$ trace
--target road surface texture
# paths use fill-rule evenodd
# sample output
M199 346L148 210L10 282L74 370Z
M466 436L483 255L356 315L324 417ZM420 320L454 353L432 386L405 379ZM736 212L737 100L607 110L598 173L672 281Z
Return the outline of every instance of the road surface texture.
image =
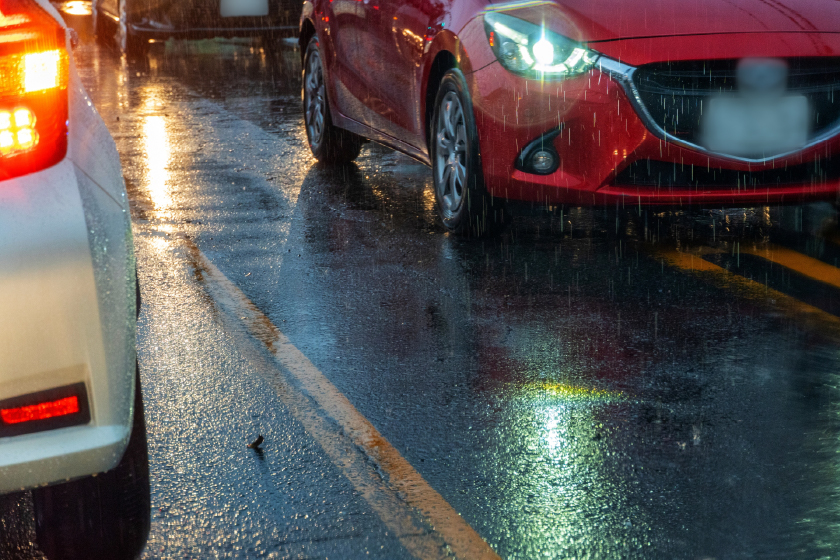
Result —
M218 40L155 44L144 61L128 61L92 41L86 16L75 17L84 39L75 58L89 93L118 143L131 202L142 297L138 349L149 436L153 513L146 559L279 558L828 558L840 556L840 368L840 231L831 205L778 208L653 210L633 207L520 214L498 240L464 240L447 235L436 220L429 168L383 147L367 143L355 165L339 170L318 166L308 151L301 119L299 51L285 42ZM0 500L1 558L39 558L26 494ZM260 434L266 438L259 453L245 446Z

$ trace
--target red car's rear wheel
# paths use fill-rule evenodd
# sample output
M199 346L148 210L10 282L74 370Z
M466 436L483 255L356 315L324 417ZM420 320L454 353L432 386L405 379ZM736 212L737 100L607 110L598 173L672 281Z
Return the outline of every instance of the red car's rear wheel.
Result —
M313 156L320 161L327 164L341 164L354 160L359 154L364 141L361 137L333 125L328 104L325 76L318 38L314 36L309 42L304 59L303 78L303 99L305 127L308 140Z

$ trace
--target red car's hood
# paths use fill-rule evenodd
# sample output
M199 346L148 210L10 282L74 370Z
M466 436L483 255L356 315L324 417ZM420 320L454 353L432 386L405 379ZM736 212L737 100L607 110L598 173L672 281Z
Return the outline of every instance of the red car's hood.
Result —
M840 2L829 0L552 0L578 28L578 38L590 41L602 41L627 38L726 33L785 32L840 32Z

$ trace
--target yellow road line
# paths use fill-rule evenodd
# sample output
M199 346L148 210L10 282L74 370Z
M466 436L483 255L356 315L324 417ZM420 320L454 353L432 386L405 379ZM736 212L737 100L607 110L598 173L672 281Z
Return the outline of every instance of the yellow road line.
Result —
M772 244L767 244L754 247L742 246L740 250L744 253L755 255L795 271L808 277L835 287L840 288L840 269L805 255L796 251Z
M295 385L276 378L269 380L276 384L278 395L308 432L320 445L376 512L388 528L393 531L405 548L419 559L454 557L465 559L498 560L499 556L441 495L432 488L413 467L352 404L224 274L208 260L192 240L184 236L185 242L193 265L216 303L243 320L250 334L263 343L281 367L279 373L287 373L306 394L300 394ZM387 480L371 472L364 458L355 453L350 442L362 450L366 457L374 461ZM420 513L431 529L425 527L415 519L411 508ZM340 430L325 420L324 414L334 420ZM306 395L317 403L318 407L312 407Z
M764 303L798 320L805 320L805 325L840 338L840 318L764 285L736 274L703 259L702 255L710 251L682 252L672 249L657 249L653 254L676 268L704 275L713 281L719 287L733 291L746 298Z
M702 258L705 253L697 252L680 252L670 249L658 250L657 254L672 265L685 270L694 271L704 271L711 272L726 271L720 267Z

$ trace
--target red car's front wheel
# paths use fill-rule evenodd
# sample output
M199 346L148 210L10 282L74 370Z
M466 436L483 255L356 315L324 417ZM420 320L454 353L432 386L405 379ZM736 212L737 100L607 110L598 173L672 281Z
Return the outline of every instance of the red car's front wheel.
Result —
M455 234L480 237L493 235L501 231L507 220L507 214L504 202L489 195L485 189L481 167L477 130L471 101L463 74L457 69L451 69L444 75L437 94L432 125L432 143L431 147L435 194L438 212L445 227Z

